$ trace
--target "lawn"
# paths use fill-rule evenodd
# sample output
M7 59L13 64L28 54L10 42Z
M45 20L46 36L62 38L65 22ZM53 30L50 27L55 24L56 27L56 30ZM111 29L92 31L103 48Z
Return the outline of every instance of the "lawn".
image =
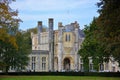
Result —
M120 78L118 77L97 77L83 76L0 76L0 80L120 80Z

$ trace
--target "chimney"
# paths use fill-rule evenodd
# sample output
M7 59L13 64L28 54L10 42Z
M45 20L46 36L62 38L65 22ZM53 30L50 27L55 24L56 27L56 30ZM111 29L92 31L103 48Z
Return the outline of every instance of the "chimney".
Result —
M75 28L79 28L79 23L78 25L77 21L75 21L74 26Z
M60 23L59 21L58 26L58 27L62 27L63 26L61 21Z
M50 28L48 29L53 30L53 18L49 18L49 23L48 21L49 27Z
M42 31L42 21L38 21L38 33L41 33Z

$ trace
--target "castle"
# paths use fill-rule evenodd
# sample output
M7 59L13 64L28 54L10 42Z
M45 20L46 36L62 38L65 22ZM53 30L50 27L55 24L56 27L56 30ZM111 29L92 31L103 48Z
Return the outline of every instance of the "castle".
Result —
M29 56L30 60L28 66L27 65L27 70L38 72L45 71L43 72L54 71L82 71L83 69L83 61L79 54L78 55L78 50L79 50L82 43L85 37L83 31L78 28L80 27L79 25L76 21L73 23L63 26L61 22L59 23L58 24L58 30L54 30L53 27L54 21L51 17L48 22L49 29L47 31L43 32L42 29L43 28L42 21L38 21L38 32L37 34L31 33L32 45L32 52ZM112 57L111 60L107 63L99 64L99 71L110 72L117 72L120 68L117 66L119 65ZM93 64L91 58L89 61L89 69L92 70L93 70Z
M28 66L29 69L33 71L54 71L71 70L80 70L82 67L80 63L80 58L79 54L77 54L81 44L84 39L84 35L82 31L79 28L79 24L76 22L69 24L65 26L62 25L62 23L58 23L58 30L53 30L53 25L54 23L52 18L50 18L48 23L49 25L49 30L45 32L42 31L42 21L39 21L38 24L38 32L37 34L31 33L32 43L32 52L29 56L30 58L30 62Z

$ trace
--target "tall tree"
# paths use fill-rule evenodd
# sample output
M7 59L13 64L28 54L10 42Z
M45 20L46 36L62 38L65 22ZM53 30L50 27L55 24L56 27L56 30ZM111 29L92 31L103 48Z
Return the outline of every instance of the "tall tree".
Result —
M97 39L97 38L99 35L97 33L98 29L96 21L98 19L96 18L95 17L89 26L86 25L84 29L85 37L84 41L83 42L80 51L79 49L79 53L83 60L84 65L84 69L87 71L90 71L90 64L89 66L90 63L89 62L91 58L93 65L93 67L96 71L97 70L99 69L99 63L102 63L103 61L104 54L103 56L104 52L103 51L103 46L102 48L101 44Z
M15 37L9 34L14 33L12 32L16 30L12 30L14 25L14 29L16 29L17 22L18 22L16 18L13 18L13 16L17 16L17 12L11 9L9 5L12 1L15 1L13 0L0 0L0 60L1 58L0 62L0 66L3 70L8 71L9 68L12 64L13 60L13 56L15 55L14 53L17 49L18 46L17 46Z
M12 66L14 61L14 56L16 55L15 52L16 52L18 48L18 44L17 46L15 37L8 34L5 29L1 28L0 29L0 67L2 70L7 72L10 66Z
M27 39L23 36L22 32L19 32L18 30L20 20L21 21L18 17L17 19L18 12L17 10L15 11L10 8L9 4L13 1L16 1L14 0L1 0L0 3L0 69L2 69L2 70L7 72L8 71L10 67L12 67L17 70L25 67L25 65L27 65L28 58L27 53L28 55L27 49L28 51L28 47L26 45L22 45L25 44L27 43L24 43L28 41L24 39Z
M99 27L99 31L98 33L100 34L99 39L103 45L104 46L105 46L104 52L105 52L108 57L111 56L113 56L115 59L116 60L120 63L120 4L119 0L100 0L100 2L98 4L99 9L98 11L100 15L97 22L99 26L97 27Z
M30 34L28 34L27 30L26 32L22 31L18 31L16 35L16 38L17 44L19 47L18 46L18 51L15 53L17 54L15 58L14 57L15 62L14 60L15 64L14 63L13 68L17 71L25 70L26 65L28 65L28 60L29 60L28 56L30 52L31 54L31 41Z

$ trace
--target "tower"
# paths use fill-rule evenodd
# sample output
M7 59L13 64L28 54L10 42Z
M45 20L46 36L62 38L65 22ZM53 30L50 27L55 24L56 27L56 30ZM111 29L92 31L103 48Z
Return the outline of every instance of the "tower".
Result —
M49 69L50 71L54 71L54 39L53 26L53 19L51 18L50 17L48 21L49 27Z

